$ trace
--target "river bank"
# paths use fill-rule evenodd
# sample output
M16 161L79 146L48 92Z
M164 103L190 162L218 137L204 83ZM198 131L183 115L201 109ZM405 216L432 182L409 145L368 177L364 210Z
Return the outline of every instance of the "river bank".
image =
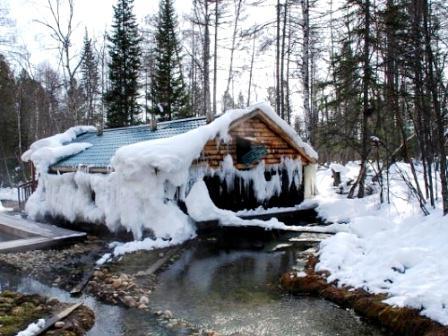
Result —
M448 317L447 290L448 273L446 237L448 233L447 219L441 213L440 202L436 203L434 208L426 207L429 215L424 215L415 196L408 187L414 181L406 181L406 176L411 176L410 167L403 163L397 163L390 168L388 189L374 180L374 172L369 170L366 182L370 194L362 198L348 199L347 194L359 170L359 165L352 161L345 166L335 165L320 168L317 175L319 194L315 199L319 204L316 210L322 220L328 223L335 223L336 234L322 241L314 257L309 260L304 271L295 271L284 274L281 281L284 288L294 293L310 294L327 299L343 307L348 307L393 332L400 335L447 335ZM333 185L333 171L338 171L341 175L341 182L338 186ZM416 162L417 177L423 186L423 172L421 166Z
M5 336L14 336L20 331L26 330L28 326L41 319L45 320L69 307L69 304L61 302L55 298L44 297L38 294L26 295L8 290L0 291L0 335ZM58 321L46 332L41 335L47 336L80 336L85 335L87 331L91 329L95 321L95 317L93 311L84 305L83 304L67 317ZM23 334L29 335L25 331Z
M437 322L421 315L419 310L406 307L394 307L384 302L387 298L387 294L372 294L362 289L343 286L339 287L336 281L328 282L329 273L324 271L316 271L316 266L319 261L315 256L310 256L305 267L305 271L299 274L296 272L288 272L284 274L281 279L281 284L284 289L294 294L307 294L317 297L321 297L335 303L341 307L352 309L358 314L379 325L396 335L413 336L444 336L448 335L448 327L444 326Z
M287 294L278 287L278 280L281 274L296 264L311 244L304 242L305 238L297 239L297 234L248 243L228 245L228 240L213 236L198 238L171 254L169 249L137 252L124 255L98 269L80 297L70 297L69 290L82 277L79 270L92 270L92 262L101 256L103 245L96 239L60 250L39 251L34 254L29 253L25 264L23 254L1 255L3 272L6 259L15 266L0 275L0 285L2 289L11 289L26 293L39 293L54 297L66 302L83 302L95 312L96 324L87 335L101 336L106 335L116 336L120 335L145 336L149 334L158 336L193 335L265 336L270 335L342 335L383 336L382 330L361 321L353 312L338 308L324 300L304 297L300 298ZM153 262L169 255L165 264L150 276L147 272ZM71 271L72 254L81 265ZM65 271L52 276L51 271L59 267ZM52 262L42 263L47 256ZM77 281L71 280L73 273Z

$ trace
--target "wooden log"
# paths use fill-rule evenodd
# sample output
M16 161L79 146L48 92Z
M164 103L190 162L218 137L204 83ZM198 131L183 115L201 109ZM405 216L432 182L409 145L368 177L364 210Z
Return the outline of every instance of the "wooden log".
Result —
M93 269L89 272L87 272L79 283L70 291L70 295L72 296L76 296L81 295L83 290L93 276L94 272L98 270L99 270L102 265L95 265ZM113 258L111 253L108 254L110 254L109 258L107 258L105 262L109 261Z
M80 303L74 304L58 313L46 320L45 325L42 329L35 334L35 336L41 335L45 333L48 330L57 322L63 319L64 319L74 312L76 309L80 307L83 303L82 302Z
M225 155L224 154L220 154L212 155L207 154L205 155L204 156L204 157L207 161L214 160L222 161L223 160Z
M138 275L146 276L154 274L156 272L164 265L168 262L170 258L176 254L182 248L178 247L167 252L163 257L159 259L154 263L146 270L138 273L140 274Z

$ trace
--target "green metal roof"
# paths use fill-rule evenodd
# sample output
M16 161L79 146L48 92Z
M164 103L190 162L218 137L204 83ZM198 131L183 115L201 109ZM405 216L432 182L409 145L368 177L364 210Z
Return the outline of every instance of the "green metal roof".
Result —
M83 142L93 144L87 149L77 154L64 158L50 167L55 170L62 168L76 168L81 165L93 168L106 168L110 167L110 162L117 149L123 146L143 141L165 138L184 133L191 130L206 124L206 117L199 117L158 123L157 129L152 131L148 125L131 126L122 128L104 129L103 134L99 135L95 132L90 132L79 135L73 142Z

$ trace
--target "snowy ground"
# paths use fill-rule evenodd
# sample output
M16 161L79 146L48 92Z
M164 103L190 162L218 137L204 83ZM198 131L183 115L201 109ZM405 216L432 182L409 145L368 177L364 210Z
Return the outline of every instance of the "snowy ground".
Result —
M17 201L18 197L17 190L16 188L4 187L5 188L0 188L0 200L6 200Z
M430 210L430 216L423 216L420 208L397 172L397 168L392 166L391 177L391 204L380 205L379 194L374 194L363 199L347 199L345 195L337 195L332 185L331 169L318 170L317 183L320 194L316 199L319 203L318 213L329 221L349 223L340 227L340 232L321 243L320 250L320 262L317 266L318 270L328 270L331 274L329 281L338 280L338 284L364 288L373 293L387 293L390 297L384 302L399 306L407 306L421 310L421 314L429 317L448 326L448 245L448 218L443 217L439 206ZM356 164L350 163L342 170L344 178L355 177L359 169ZM400 169L411 176L409 167L404 164L399 164Z

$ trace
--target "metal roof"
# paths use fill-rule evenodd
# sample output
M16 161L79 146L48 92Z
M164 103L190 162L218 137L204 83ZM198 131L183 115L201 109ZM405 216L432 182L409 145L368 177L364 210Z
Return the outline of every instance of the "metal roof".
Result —
M90 132L79 135L73 142L84 142L92 144L92 146L81 152L63 159L51 166L53 170L64 168L76 168L81 165L85 165L93 168L106 168L110 167L110 161L117 149L123 146L143 141L165 138L184 133L191 130L206 124L206 117L198 117L158 123L157 129L152 131L149 125L143 125L109 129L104 129L103 134L99 135L95 132Z

